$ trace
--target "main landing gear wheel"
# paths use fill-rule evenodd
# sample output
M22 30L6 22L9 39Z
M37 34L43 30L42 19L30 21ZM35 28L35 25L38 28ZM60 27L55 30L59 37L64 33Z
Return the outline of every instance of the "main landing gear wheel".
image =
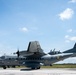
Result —
M3 66L3 69L6 69L6 66Z
M37 67L37 69L40 69L40 67Z

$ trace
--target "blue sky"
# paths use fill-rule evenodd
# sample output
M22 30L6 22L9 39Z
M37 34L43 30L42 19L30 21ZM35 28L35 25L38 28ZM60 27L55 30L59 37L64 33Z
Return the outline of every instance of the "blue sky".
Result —
M52 49L56 48L56 50L64 51L65 50L72 48L74 44L76 41L76 0L0 0L0 55L3 55L4 53L9 54L14 52L17 51L17 48L21 49L19 50L23 50L27 49L27 48L29 41L35 41L35 40L39 41L41 46L44 51L44 52L48 52ZM65 61L68 62L73 60L71 59L69 59ZM72 59L76 61L76 58L74 58Z

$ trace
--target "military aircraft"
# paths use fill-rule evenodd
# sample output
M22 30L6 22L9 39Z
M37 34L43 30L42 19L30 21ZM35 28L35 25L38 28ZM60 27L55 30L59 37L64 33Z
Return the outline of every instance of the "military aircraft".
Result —
M15 66L19 64L20 65L24 66L29 67L32 69L40 69L41 65L49 66L53 65L52 64L65 59L71 57L76 57L76 42L73 48L60 53L54 54L55 55L48 54L43 52L43 50L40 45L38 41L33 41L29 42L29 44L27 50L28 51L19 51L19 50L13 54L17 54L17 56L15 57L11 57L13 58L9 57L3 60L1 57L1 63L3 61L4 66L3 67L5 70L7 65L6 63L6 66L4 62L8 62L9 60L10 65L8 66L12 65L10 66L14 65L15 65ZM14 64L11 63L12 61L13 63Z
M0 57L0 66L4 68L2 69L6 69L6 67L10 68L11 67L15 68L15 66L21 66L21 65L18 60L17 56L12 56L4 55Z
M53 55L57 54L61 54L62 52L59 51L61 50L57 51L55 49L53 50L49 50L51 51L47 54Z

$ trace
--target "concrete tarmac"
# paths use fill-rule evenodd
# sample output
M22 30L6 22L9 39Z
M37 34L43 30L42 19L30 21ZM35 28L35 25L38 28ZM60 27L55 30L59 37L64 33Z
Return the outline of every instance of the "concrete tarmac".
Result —
M37 70L25 69L17 68L13 68L5 69L5 70L1 68L0 69L0 75L76 75L76 68L47 68L49 69L45 68L42 68Z

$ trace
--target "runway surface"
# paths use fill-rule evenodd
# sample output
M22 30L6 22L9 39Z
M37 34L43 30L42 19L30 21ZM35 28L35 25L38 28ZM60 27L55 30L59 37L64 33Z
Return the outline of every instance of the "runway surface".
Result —
M76 75L76 68L53 68L49 69L51 68L47 69L48 68L44 69L42 68L38 70L25 69L15 68L10 68L5 70L1 68L0 69L0 75Z

